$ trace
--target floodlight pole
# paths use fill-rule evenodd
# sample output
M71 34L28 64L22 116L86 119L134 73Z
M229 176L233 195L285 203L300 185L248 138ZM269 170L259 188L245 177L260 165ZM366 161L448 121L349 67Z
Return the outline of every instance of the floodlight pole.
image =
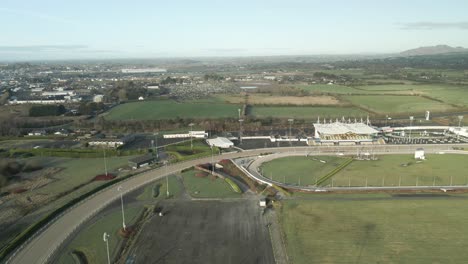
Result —
M288 119L289 125L289 138L290 146L292 144L291 139L291 129L292 121L293 123L294 119Z
M192 129L193 131L193 125L195 124L191 123L189 125L190 129L190 133L189 137L190 135L191 145L191 149L193 152L193 133Z
M158 137L158 132L156 132L155 134L154 132L155 142L155 146L156 144L155 148L156 156L156 160L159 160L158 146L157 135Z
M122 188L123 190L122 186L119 186L117 189L120 193L121 206L122 214L122 222L123 230L126 231L125 216L124 212L123 195Z
M412 124L414 117L412 116L409 117L410 121L410 130L409 128L410 132L409 139L411 142L411 136L412 128Z
M108 263L109 264L111 263L110 260L109 246L108 242L109 236L105 231L103 235L103 240L106 244L107 257Z
M242 143L242 122L244 121L243 119L239 119L239 126L240 124L239 129L239 141L241 145Z
M461 131L461 122L463 118L463 115L459 115L458 117L459 123L458 125L459 129L459 133L457 135L457 139L458 141Z
M169 189L169 184L167 170L167 162L166 160L164 164L165 166L166 182L166 195L168 198L170 194Z
M211 151L211 172L212 176L214 172L214 168L213 153L213 145L210 145Z
M108 175L107 166L106 157L105 148L103 148L104 163L105 171L105 175L107 176Z

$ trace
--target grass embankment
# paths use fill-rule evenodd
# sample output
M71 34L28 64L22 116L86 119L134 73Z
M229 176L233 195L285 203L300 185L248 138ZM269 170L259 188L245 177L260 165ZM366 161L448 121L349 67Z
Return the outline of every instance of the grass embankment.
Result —
M222 179L212 176L207 173L195 170L189 170L182 173L185 188L189 193L192 197L201 198L233 198L240 197L241 194L234 191L232 186L226 181Z
M185 142L177 144L170 145L165 147L166 152L174 157L177 161L181 161L198 158L208 156L212 154L216 155L219 153L219 149L217 147L213 147L213 151L207 144L200 140L193 140L193 147L191 147L190 141Z
M123 239L118 233L118 231L122 226L122 215L119 207L111 212L101 216L94 222L88 224L71 242L62 253L62 255L59 259L59 263L75 264L72 254L73 251L78 251L84 253L89 264L90 263L107 263L107 259L106 246L103 240L103 233L105 232L110 235L109 240L109 248L111 259L116 255L119 246ZM126 226L130 226L135 222L139 215L143 212L144 208L140 206L130 206L125 208Z
M153 201L151 202L162 200L162 199L179 197L181 193L181 188L180 183L174 175L170 175L167 180L169 183L169 196L167 196L167 189L166 178L161 179L155 182L148 185L144 188L142 193L137 197L138 200L147 201Z
M214 99L210 101L204 100L179 102L172 100L160 100L136 102L127 103L119 105L111 109L105 116L106 119L113 120L156 120L163 119L186 118L202 119L207 118L236 118L238 114L239 105L225 103L219 100Z
M343 200L343 198L332 200L330 195L326 200L315 201L307 200L284 201L280 213L280 218L285 234L285 241L290 261L295 264L304 263L455 263L464 263L468 257L468 251L464 250L468 245L468 241L463 234L468 233L468 216L465 199L433 198L386 200L377 199L373 200Z

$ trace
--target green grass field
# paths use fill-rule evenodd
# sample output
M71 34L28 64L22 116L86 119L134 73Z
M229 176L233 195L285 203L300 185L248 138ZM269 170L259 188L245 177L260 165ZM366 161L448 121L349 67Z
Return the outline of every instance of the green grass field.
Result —
M342 97L354 105L362 107L381 114L402 114L423 113L427 110L433 112L441 112L455 110L457 109L447 104L435 101L425 98L417 96L396 96L388 95L384 96L364 95L357 95L355 96L346 96Z
M153 183L149 184L144 188L142 194L138 195L137 200L145 201L149 201L153 202L168 198L167 197L167 190L166 177ZM169 183L169 198L175 198L180 196L181 192L181 188L180 183L174 175L170 175L167 180ZM153 196L153 189L159 184L159 195L156 197Z
M468 241L464 235L468 230L468 214L466 210L467 199L429 198L388 200L379 198L366 200L358 199L348 200L341 198L334 200L330 195L327 199L317 200L292 200L283 202L283 206L280 210L280 219L285 235L285 241L290 261L295 264L326 263L465 263L468 258Z
M346 161L346 158L330 156L319 156L301 157L295 156L297 157L289 157L279 158L262 164L261 169L264 176L277 181L293 184L298 184L300 180L301 185L315 185L316 181L327 174ZM321 160L327 162L322 164Z
M378 160L374 161L355 161L333 176L333 186L365 186L367 178L367 186L398 186L399 184L403 186L413 186L417 183L419 186L446 185L468 185L468 157L464 155L448 154L442 155L438 154L425 155L427 160L417 163L413 155L384 155L378 156ZM330 179L327 184L332 184Z
M103 240L103 233L106 232L110 235L109 240L109 249L111 257L115 256L118 247L122 240L117 231L122 227L122 215L119 207L118 209L106 214L99 218L94 222L85 227L71 242L66 249L62 251L59 259L59 263L73 264L76 263L71 254L72 250L79 250L85 254L89 263L107 263L106 246ZM144 208L140 206L130 206L125 208L125 214L127 225L128 226L135 222L137 218L142 212Z
M183 173L182 174L184 185L187 191L192 197L201 198L236 198L241 196L241 194L234 192L230 185L224 180L219 178L213 179L212 180L211 175L204 177L200 177L194 176L200 171L194 170L190 170Z
M151 120L181 118L236 118L238 114L239 105L223 103L225 102L215 100L211 101L204 100L196 101L178 102L171 100L158 100L154 101L131 102L119 105L109 111L104 117L109 120Z
M295 118L316 119L317 117L336 118L340 118L344 116L348 117L353 116L357 117L362 116L366 116L367 112L357 108L349 107L325 107L303 106L295 106L291 107L287 106L283 107L277 106L253 106L251 115L261 118L267 117L290 118Z

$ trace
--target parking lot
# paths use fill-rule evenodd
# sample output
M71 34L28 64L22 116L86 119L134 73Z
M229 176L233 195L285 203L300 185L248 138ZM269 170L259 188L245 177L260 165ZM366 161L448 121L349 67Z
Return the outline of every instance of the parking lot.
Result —
M172 200L166 200L160 204L165 215L161 217L156 214L145 224L128 258L136 263L248 263L263 263L268 264L275 263L266 220L256 200L206 201Z

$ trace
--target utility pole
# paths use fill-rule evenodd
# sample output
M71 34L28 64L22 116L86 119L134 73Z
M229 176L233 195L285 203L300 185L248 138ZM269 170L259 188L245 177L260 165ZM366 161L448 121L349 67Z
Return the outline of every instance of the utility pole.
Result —
M125 216L124 212L123 197L122 186L119 186L117 189L118 192L120 192L121 205L122 215L122 222L123 230L126 231Z
M105 232L104 231L103 238L104 243L105 241L107 254L108 264L112 263L110 261L109 247L108 243L109 235Z

